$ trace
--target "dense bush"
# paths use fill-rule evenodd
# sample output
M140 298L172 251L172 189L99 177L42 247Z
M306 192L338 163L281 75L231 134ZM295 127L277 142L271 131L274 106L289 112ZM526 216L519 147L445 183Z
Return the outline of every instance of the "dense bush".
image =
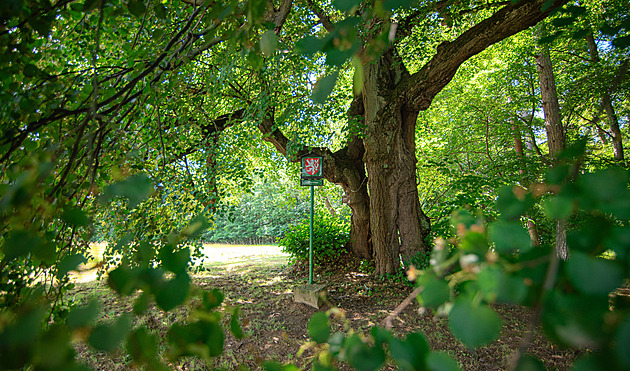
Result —
M313 226L313 258L315 264L327 266L331 266L336 262L347 257L350 252L345 248L349 240L350 223L328 213L322 212L317 212L314 217ZM304 219L301 223L293 226L279 242L284 252L289 253L294 261L308 261L309 257L310 227L310 219Z

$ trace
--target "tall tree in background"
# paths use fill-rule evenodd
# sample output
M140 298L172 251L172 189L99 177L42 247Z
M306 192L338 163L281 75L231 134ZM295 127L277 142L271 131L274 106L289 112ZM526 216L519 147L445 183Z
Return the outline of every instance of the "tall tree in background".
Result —
M545 119L545 125L547 136L547 140L552 166L557 165L558 157L566 147L565 132L562 123L554 73L550 55L548 45L539 45L536 56L536 64L538 75L543 111ZM557 254L561 259L566 260L568 256L566 237L566 220L558 220L556 224L556 239L555 248ZM545 26L544 23L540 25L539 31L541 35L539 39L546 36Z
M611 91L618 85L618 81L615 83L605 85L609 87L603 91L601 95L601 105L607 119L608 127L609 125L613 146L614 159L619 162L624 162L625 160L622 134L620 128L619 121L612 102ZM589 32L586 36L587 45L591 63L593 68L598 68L598 64L600 60L598 48L592 32ZM628 64L628 58L619 66L618 77L616 80L622 79L626 72ZM599 117L596 118L598 121Z

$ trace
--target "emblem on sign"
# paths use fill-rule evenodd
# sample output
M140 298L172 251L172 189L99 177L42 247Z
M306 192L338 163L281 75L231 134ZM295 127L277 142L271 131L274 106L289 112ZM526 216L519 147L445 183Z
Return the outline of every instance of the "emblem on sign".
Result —
M319 173L320 163L320 158L306 158L305 161L305 172L311 176L315 176Z
M323 158L324 157L312 154L308 154L301 158L301 179L310 181L315 180L321 180L323 177ZM319 184L312 184L315 185L319 185L320 182L316 182Z

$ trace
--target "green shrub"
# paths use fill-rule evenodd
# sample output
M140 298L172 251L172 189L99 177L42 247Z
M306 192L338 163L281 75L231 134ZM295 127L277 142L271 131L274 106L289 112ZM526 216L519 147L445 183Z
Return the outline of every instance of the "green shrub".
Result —
M348 256L349 252L346 247L349 240L350 227L349 223L327 213L321 212L317 212L314 217L313 226L313 255L314 263L318 265L329 266ZM284 252L289 253L294 262L308 261L309 257L310 227L310 220L307 218L299 224L293 226L286 233L284 238L279 241L279 246L281 246Z

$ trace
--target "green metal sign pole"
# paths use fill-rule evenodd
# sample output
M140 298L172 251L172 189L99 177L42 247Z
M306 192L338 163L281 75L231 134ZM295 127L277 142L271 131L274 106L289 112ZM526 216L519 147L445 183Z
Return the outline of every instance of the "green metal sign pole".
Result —
M309 284L313 284L313 229L314 207L314 187L315 186L311 185L311 194L310 217L310 230L309 253Z

